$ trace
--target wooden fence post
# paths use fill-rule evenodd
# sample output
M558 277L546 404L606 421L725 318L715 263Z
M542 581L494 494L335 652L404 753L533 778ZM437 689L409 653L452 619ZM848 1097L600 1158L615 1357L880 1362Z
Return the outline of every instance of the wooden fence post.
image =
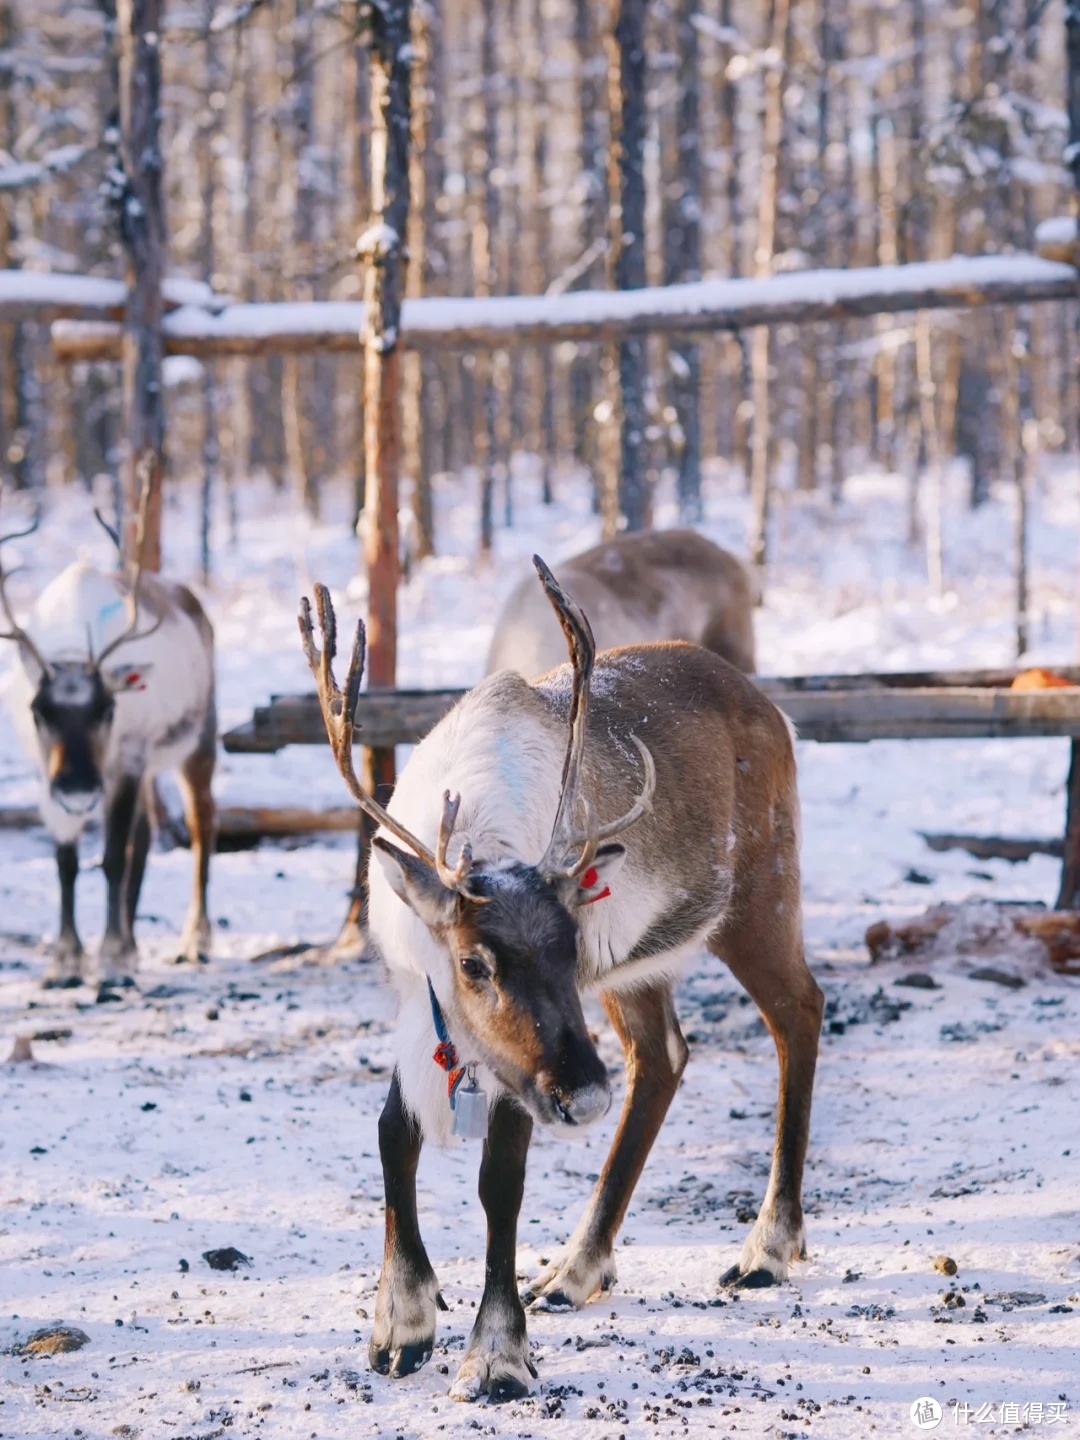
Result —
M402 445L402 382L401 307L405 286L405 245L409 223L410 90L412 57L411 0L385 0L361 5L361 24L366 27L370 64L371 134L371 223L357 246L365 260L364 407L366 492L364 510L364 547L369 581L367 671L369 689L393 688L396 681L397 631L397 596L399 573L398 495ZM361 819L356 878L350 908L335 949L342 954L362 946L362 923L366 906L366 865L371 828ZM375 746L365 751L364 787L385 805L395 782L395 748Z
M1066 823L1061 881L1056 904L1057 909L1076 909L1080 904L1080 741L1073 739L1070 749L1070 763L1066 788ZM1065 8L1065 33L1067 60L1067 87L1068 141L1064 159L1073 176L1076 190L1080 195L1080 0L1067 0Z
M163 172L159 135L161 96L160 44L164 17L162 0L119 0L117 10L119 47L120 153L124 176L119 210L128 292L122 338L123 392L123 425L126 448L123 479L124 507L123 540L125 557L131 562L143 485L151 486L143 561L146 570L161 569L161 495L164 443L163 344L161 326L163 310L162 289L166 260Z

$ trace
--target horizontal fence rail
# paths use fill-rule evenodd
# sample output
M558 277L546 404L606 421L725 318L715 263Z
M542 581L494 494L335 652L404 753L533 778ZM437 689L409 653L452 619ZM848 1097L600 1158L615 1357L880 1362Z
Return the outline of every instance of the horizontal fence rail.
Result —
M1080 737L1080 667L1064 667L1055 672L1078 688L1025 691L1009 689L1016 670L896 673L838 676L762 677L755 682L794 723L800 738L821 743L858 742L887 739ZM466 691L451 689L435 691L362 691L356 710L357 740L373 748L417 743L452 707ZM326 744L326 733L316 694L273 696L269 705L257 708L251 720L224 735L225 750L236 753L273 753L291 744Z
M1071 299L1078 296L1078 273L1072 266L1027 255L967 257L905 265L793 272L762 279L720 279L626 291L575 291L555 295L478 298L426 297L403 302L401 339L407 347L420 350L506 347L513 344L616 339L632 334L735 331L760 325L803 324L897 312ZM284 352L359 352L365 319L362 302L216 304L200 293L165 315L162 327L166 353L209 357ZM54 353L66 362L120 357L120 317L124 296L121 282L0 271L0 320L52 320Z

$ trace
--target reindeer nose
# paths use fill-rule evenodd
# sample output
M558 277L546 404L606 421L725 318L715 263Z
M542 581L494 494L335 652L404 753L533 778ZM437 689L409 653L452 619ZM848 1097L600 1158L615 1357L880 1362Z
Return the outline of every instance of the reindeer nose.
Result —
M612 1095L605 1073L596 1079L582 1077L584 1082L572 1087L564 1083L559 1083L549 1074L541 1074L537 1079L538 1088L550 1104L550 1121L570 1126L586 1126L603 1117L609 1109Z
M602 1118L607 1113L612 1099L610 1087L606 1084L589 1084L576 1091L558 1106L565 1123L581 1126L587 1125Z

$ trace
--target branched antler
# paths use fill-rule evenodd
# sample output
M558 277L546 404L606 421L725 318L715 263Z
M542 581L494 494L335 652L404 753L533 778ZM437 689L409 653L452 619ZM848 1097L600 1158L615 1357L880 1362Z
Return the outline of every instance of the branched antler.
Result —
M567 639L572 673L572 689L568 726L569 731L563 767L560 796L550 841L538 868L550 878L575 878L591 866L601 844L626 830L651 811L656 778L653 756L635 734L630 737L641 755L645 780L636 802L624 816L602 825L598 823L590 799L581 791L581 776L587 724L590 682L595 656L595 642L587 617L559 583L541 557L534 555L533 563ZM584 826L579 829L575 823L579 811L584 813Z
M8 631L0 633L0 639L14 640L23 649L30 654L46 676L50 676L54 673L53 668L44 657L28 633L15 619L6 590L6 583L9 576L0 565L0 602L9 627ZM40 523L40 511L37 511L31 523L24 529L0 536L0 546L11 540L24 538L37 530ZM3 498L3 482L0 480L0 505Z
M470 893L469 884L473 861L471 845L467 841L463 844L456 867L451 867L447 860L447 848L455 826L461 801L460 794L453 796L446 790L443 797L443 808L435 857L439 877L444 885L474 900L483 899Z
M133 573L127 600L129 623L123 632L106 645L96 660L91 654L91 662L99 670L107 658L122 645L147 638L156 632L164 622L164 612L145 630L138 632L139 614L139 591L143 573L147 524L152 489L153 463L151 458L144 469L135 539ZM98 515L99 521L109 530L103 519Z
M323 584L315 585L315 600L322 640L321 652L315 643L310 602L302 596L298 620L304 652L316 682L322 714L337 766L353 798L371 818L399 839L436 872L445 886L480 904L484 898L472 894L468 888L472 865L472 850L466 842L455 867L448 865L447 851L460 807L460 797L446 792L435 853L396 820L365 789L356 775L353 756L354 720L366 659L366 632L362 621L357 622L344 689L338 686L332 669L338 643L336 618L328 590Z

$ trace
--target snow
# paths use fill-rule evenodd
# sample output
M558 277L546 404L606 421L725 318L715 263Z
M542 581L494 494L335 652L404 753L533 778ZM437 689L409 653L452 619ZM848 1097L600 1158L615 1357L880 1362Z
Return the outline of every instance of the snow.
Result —
M43 273L26 270L0 270L0 313L7 319L21 318L44 321L63 317L95 320L108 319L121 313L125 305L127 290L124 281L93 277ZM212 313L230 303L230 297L216 294L206 282L176 276L164 279L162 290L166 305L189 307L194 314Z
M551 342L580 335L598 327L623 330L706 330L828 318L838 313L900 312L920 308L966 308L974 297L1043 300L1074 298L1077 271L1070 265L1025 255L953 257L944 261L842 270L798 270L760 279L718 279L628 291L565 291L554 287L543 296L427 297L402 302L402 335L406 345L420 346L519 333ZM362 301L330 301L233 304L199 282L166 283L166 296L179 306L162 321L166 341L175 351L190 346L223 354L242 352L249 343L328 344L334 349L359 348L365 313ZM0 272L0 312L18 304L28 316L35 304L51 307L54 315L95 318L122 305L124 292L117 282L90 280L84 277L24 276L23 272ZM393 231L376 225L361 238L360 246L385 246Z
M32 318L49 319L62 316L96 319L121 310L125 302L126 288L121 281L90 277L43 273L21 270L0 270L0 312L6 318Z
M497 1410L456 1405L445 1397L482 1292L484 1220L475 1196L477 1148L424 1154L420 1172L421 1225L448 1304L431 1365L398 1383L369 1374L365 1354L383 1240L375 1122L385 1094L393 1002L377 968L252 960L270 947L333 935L353 876L346 838L216 856L210 900L220 925L212 965L197 970L168 964L185 908L190 856L153 853L141 908L142 997L101 1007L79 992L41 992L42 938L55 930L55 867L42 832L0 832L0 1268L0 1352L53 1319L81 1327L91 1344L52 1360L0 1355L0 1435L361 1436L615 1436L736 1434L847 1437L909 1433L909 1407L919 1396L970 1404L1075 1404L1075 1322L1080 1282L1075 1129L1080 981L1051 975L1028 945L992 959L1029 981L1015 992L974 978L981 911L933 956L868 966L864 928L944 901L1053 900L1058 866L1044 856L1018 866L926 851L917 830L1060 835L1068 748L1064 741L966 741L799 747L808 956L832 1007L822 1048L806 1189L810 1254L787 1286L717 1302L715 1279L736 1257L767 1176L775 1105L774 1047L723 967L704 955L691 964L677 1000L692 1060L624 1225L615 1293L578 1313L529 1317L540 1381L535 1397ZM946 597L929 595L923 555L907 548L905 482L878 473L851 477L841 505L786 490L776 497L772 569L757 627L766 673L990 665L1011 661L1011 492L969 514L959 467L950 474L945 513ZM215 514L215 582L204 595L217 630L223 729L271 694L311 688L294 628L297 593L325 578L345 624L366 606L344 488L327 492L323 522L311 523L286 495L254 482L240 491L240 549L226 548L224 514ZM517 530L498 533L496 562L477 564L475 479L440 478L436 491L441 552L403 587L400 683L435 687L478 679L498 605L538 551L553 562L597 538L581 478L556 475L557 505L542 507L534 468L516 467ZM1076 466L1047 458L1032 504L1033 665L1072 659L1080 510ZM577 1143L536 1135L520 1228L519 1271L528 1277L574 1228L614 1130L615 1116ZM293 748L273 757L221 756L216 786L221 803L342 804L344 790L325 751ZM5 548L16 611L75 553L111 560L85 494L51 493L39 534ZM707 534L742 551L749 512L740 480L717 469L706 487ZM196 494L181 486L167 496L166 557L171 574L194 573L199 531ZM34 782L5 714L0 720L0 805L29 804ZM84 940L95 945L104 906L96 837L86 845L78 898ZM234 1244L254 1262L233 1274L209 1270L202 1252ZM15 1036L71 1035L31 1041L38 1064L3 1064ZM897 989L892 982L908 969L932 969L940 990ZM619 1049L601 1010L589 1003L605 1059L616 1065ZM953 1282L932 1269L941 1253L960 1266ZM964 1308L941 1309L942 1292L961 1286ZM1031 1305L989 1299L1016 1291L1045 1297ZM675 520L666 485L657 521Z
M0 166L0 191L12 191L38 185L54 177L66 176L88 155L94 153L92 148L72 143L58 148L45 155L40 161L28 162L14 162Z
M1077 220L1075 216L1061 216L1045 220L1036 227L1035 238L1037 248L1047 245L1063 246L1075 243L1077 236Z
M361 256L387 257L398 245L400 238L396 229L388 224L380 222L373 225L363 232L356 243L356 255Z

